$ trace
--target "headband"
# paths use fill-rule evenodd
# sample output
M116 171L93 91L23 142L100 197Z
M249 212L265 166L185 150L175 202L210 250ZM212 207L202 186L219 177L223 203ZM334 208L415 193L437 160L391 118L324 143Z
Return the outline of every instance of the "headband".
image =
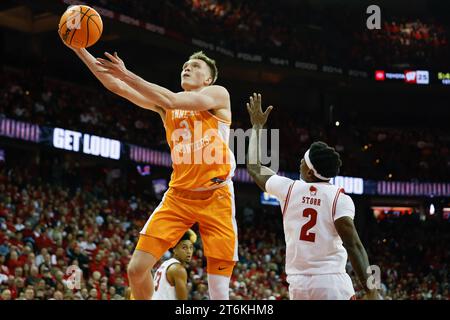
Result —
M310 160L309 155L310 150L309 149L305 152L304 159L307 165L313 172L316 177L322 180L329 180L332 178L325 177L319 174L315 168Z

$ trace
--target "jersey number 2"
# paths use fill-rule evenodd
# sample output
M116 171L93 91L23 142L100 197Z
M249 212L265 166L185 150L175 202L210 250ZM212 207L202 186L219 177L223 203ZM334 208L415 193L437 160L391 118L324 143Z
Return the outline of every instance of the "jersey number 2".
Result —
M308 208L303 211L303 217L310 217L310 220L302 226L299 239L304 241L315 242L315 233L309 232L308 232L311 228L315 226L317 221L317 211L311 208Z
M155 288L155 292L158 291L159 286L162 274L161 270L160 272L159 270L156 274L155 281L156 283Z

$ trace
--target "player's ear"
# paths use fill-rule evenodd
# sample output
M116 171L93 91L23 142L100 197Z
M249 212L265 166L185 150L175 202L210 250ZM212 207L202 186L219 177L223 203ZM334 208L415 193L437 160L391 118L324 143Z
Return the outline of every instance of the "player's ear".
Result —
M206 77L205 84L208 86L212 84L212 77L208 77L207 79Z
M315 176L313 170L311 169L309 169L307 173L308 178L313 179L314 179Z

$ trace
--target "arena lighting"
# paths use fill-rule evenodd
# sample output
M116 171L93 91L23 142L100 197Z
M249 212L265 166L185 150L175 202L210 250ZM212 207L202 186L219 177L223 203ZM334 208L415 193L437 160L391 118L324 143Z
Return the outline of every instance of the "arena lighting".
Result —
M435 208L434 204L431 204L429 209L429 213L430 215L434 215L435 213Z
M331 183L339 187L344 188L345 192L345 193L352 194L363 194L364 192L364 181L362 178L350 177L337 176L329 181L331 182Z
M384 218L393 216L394 217L398 217L406 215L412 215L412 214L414 210L412 207L403 207L381 206L372 206L371 208L373 212L374 217L379 220Z
M380 81L384 81L385 79L385 72L382 70L379 70L375 71L375 80Z
M149 176L151 173L151 169L150 165L137 165L136 168L138 173L142 176Z
M444 220L450 220L450 208L448 207L444 207L442 212L442 216Z
M266 205L277 206L280 204L277 198L273 196L266 192L261 192L260 200L261 204Z

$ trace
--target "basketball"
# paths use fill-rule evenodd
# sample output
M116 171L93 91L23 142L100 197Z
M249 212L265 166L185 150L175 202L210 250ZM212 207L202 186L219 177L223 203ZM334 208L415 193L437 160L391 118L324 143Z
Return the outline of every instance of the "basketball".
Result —
M79 49L80 48L86 48L95 44L99 39L102 33L103 25L100 15L91 7L83 5L75 5L77 6L72 6L67 9L62 16L59 23L58 32L61 38L68 46Z

